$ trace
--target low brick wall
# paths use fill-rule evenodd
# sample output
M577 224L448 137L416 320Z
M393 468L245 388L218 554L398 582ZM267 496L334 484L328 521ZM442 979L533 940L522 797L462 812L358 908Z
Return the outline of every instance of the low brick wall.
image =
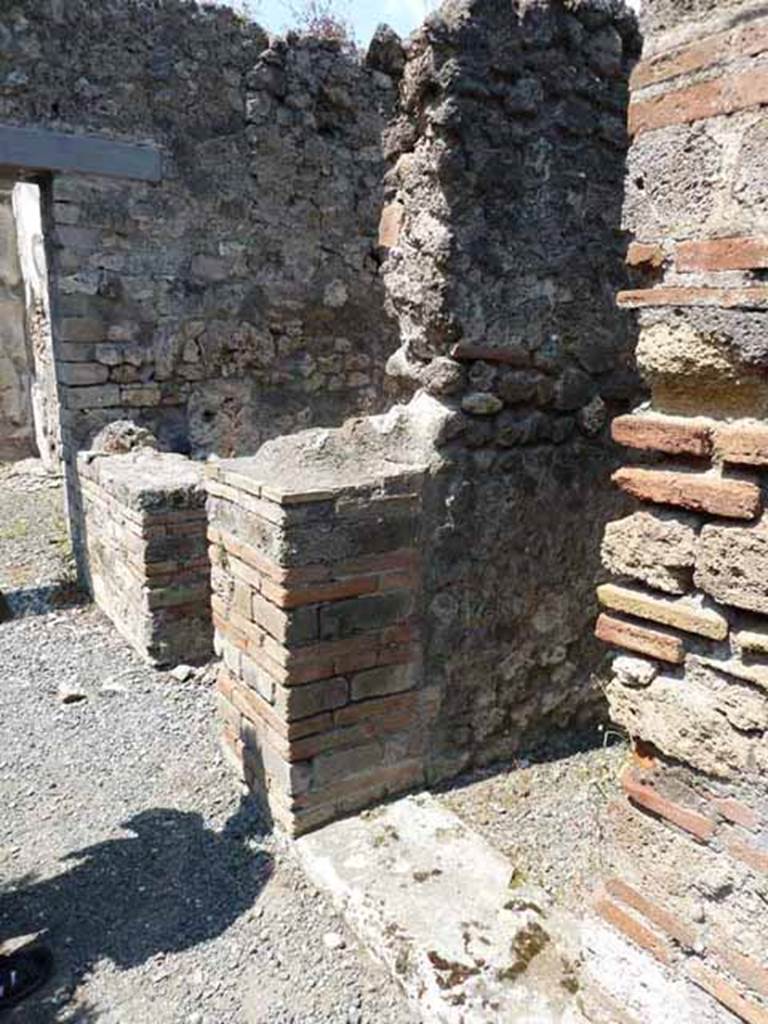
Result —
M308 479L306 469L284 461L279 471L265 469L256 457L208 464L209 531L216 647L223 660L218 683L218 701L225 748L251 788L266 795L272 816L296 835L394 793L424 784L430 722L436 713L436 694L422 685L420 640L415 626L420 587L419 528L421 474L404 466L372 471L353 467L354 475L331 464L323 481Z
M78 456L79 487L85 533L89 586L95 601L142 656L157 665L204 662L212 656L212 632L210 606L210 567L207 554L205 498L203 467L180 455L143 450L136 453L109 456L85 452Z

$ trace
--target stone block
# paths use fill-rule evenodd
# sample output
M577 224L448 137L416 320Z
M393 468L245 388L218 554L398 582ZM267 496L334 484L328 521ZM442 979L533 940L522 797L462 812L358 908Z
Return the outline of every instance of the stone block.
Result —
M404 215L404 206L398 202L393 202L384 207L381 214L378 231L378 243L380 247L389 248L395 247L398 243Z
M716 455L725 462L739 464L761 466L768 465L768 427L760 423L744 422L719 426L715 432L714 443Z
M648 268L656 270L662 266L664 261L664 252L661 246L656 243L643 243L632 241L628 247L626 259L627 265L633 267Z
M745 771L755 771L757 766L755 739L734 727L728 716L745 694L737 689L729 694L728 685L706 685L701 677L679 679L658 675L643 689L625 687L612 680L606 688L612 718L632 735L641 737L669 757L691 765L713 777L732 778Z
M750 527L708 524L702 529L697 548L694 578L697 587L724 604L768 615L768 522L763 520Z
M652 512L642 511L608 524L605 529L601 551L603 565L613 573L637 579L667 593L684 594L690 589L694 564L698 523L695 518L684 513L660 509Z
M113 407L118 407L122 404L121 399L120 388L113 384L104 384L91 386L69 387L64 391L63 395L66 407L70 409L83 410Z
M107 367L95 362L62 362L57 365L57 377L61 383L72 386L101 384L107 381L109 374Z
M408 690L415 686L417 681L417 670L415 665L409 664L403 664L369 669L352 675L350 682L350 696L353 701L363 700L383 696Z
M275 711L289 721L306 718L344 706L349 700L349 684L344 677L335 677L318 682L286 688L281 686L276 687L274 702Z
M70 342L98 342L104 340L106 336L106 326L102 320L91 317L71 317L63 316L59 322L58 336L61 341Z

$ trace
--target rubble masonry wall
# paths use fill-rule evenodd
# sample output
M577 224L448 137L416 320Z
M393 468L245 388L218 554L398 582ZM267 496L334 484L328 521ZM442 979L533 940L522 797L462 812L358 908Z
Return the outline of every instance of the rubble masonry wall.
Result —
M396 347L393 324L383 312L383 287L378 275L376 236L384 163L378 138L395 96L390 78L319 42L269 43L263 30L223 8L200 8L175 0L61 4L15 0L5 9L0 123L153 144L162 152L160 183L58 173L50 184L47 228L52 256L55 344L67 455L84 446L106 422L129 417L152 429L166 449L200 456L250 453L266 438L315 423L339 423L350 413L380 409L386 402L383 380L386 357Z
M621 211L626 151L627 77L641 45L634 16L620 3L551 4L474 0L445 4L410 41L400 88L400 111L384 137L389 161L382 232L391 247L383 270L389 301L399 323L401 347L388 366L407 385L427 389L455 412L439 446L441 469L430 476L425 494L424 662L426 675L443 693L434 733L432 770L436 777L474 763L506 757L541 732L592 714L600 699L592 678L602 654L591 633L599 543L604 523L619 514L624 500L607 485L618 456L606 428L609 417L631 406L642 392L633 366L634 316L615 307L614 293L626 286Z

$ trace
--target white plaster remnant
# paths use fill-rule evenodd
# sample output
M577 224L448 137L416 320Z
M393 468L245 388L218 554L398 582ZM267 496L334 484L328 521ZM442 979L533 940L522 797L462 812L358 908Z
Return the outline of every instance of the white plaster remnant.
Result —
M297 840L296 847L305 869L316 886L328 893L353 930L399 981L423 1020L443 1024L487 1024L490 1020L511 1024L584 1024L574 993L576 933L569 921L548 909L545 894L519 882L513 864L427 794L411 796L333 824Z

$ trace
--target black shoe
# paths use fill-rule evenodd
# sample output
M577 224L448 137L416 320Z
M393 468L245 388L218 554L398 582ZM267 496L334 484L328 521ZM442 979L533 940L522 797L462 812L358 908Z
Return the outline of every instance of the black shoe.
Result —
M43 985L51 974L53 961L50 951L44 947L26 948L9 955L0 955L0 1011L12 1007Z

